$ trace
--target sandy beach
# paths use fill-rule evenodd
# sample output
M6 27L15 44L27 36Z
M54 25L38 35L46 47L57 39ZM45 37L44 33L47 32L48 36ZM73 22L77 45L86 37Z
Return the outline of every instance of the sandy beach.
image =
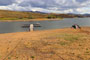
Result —
M90 27L83 27L81 30L79 29L66 28L62 29L48 30L41 31L25 32L8 33L4 34L0 34L0 60L90 60Z

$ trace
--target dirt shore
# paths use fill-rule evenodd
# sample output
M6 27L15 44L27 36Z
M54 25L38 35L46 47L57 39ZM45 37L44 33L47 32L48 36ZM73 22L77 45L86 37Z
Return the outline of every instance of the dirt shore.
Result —
M75 29L67 28L63 29L49 30L42 31L26 32L10 33L4 34L0 34L0 60L90 60L90 27L84 27L80 30L81 29Z

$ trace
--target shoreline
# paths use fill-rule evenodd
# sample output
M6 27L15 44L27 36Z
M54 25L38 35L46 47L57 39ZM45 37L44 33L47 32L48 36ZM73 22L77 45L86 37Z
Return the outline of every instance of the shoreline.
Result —
M75 30L81 30L79 29L73 29L69 27L65 28L53 29L41 30L35 30L32 32L37 32L50 31L54 31L61 30L61 31L70 29ZM0 33L0 35L3 34L7 34L20 33L30 33L30 31L26 31L22 32L17 32L5 33ZM85 26L81 27L81 29L86 29L84 28L89 29L90 27L89 26Z
M88 26L83 26L85 27L81 27L81 29L73 29L69 27L65 28L54 29L42 30L36 30L31 32L31 33L33 32L37 32L50 31L56 31L60 30L64 32L63 30L67 30L65 31L70 30L75 31L79 30L78 31L83 29L87 29L85 30L90 29L90 27ZM25 31L23 32L17 32L5 33L0 33L0 35L5 34L10 34L23 33L30 33L30 32L31 31Z
M18 22L29 21L52 21L63 20L63 18L61 19L32 19L20 20L0 20L0 22Z

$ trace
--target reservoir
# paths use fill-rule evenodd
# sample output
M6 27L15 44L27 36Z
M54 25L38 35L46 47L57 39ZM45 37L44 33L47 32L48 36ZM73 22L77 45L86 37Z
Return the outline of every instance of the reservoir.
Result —
M53 21L55 20L51 21L52 20L48 21L50 20L46 21L30 21L16 22L0 22L0 33L6 33L19 32L24 32L29 30L29 28L23 28L21 27L25 24L31 24L40 23L41 27L35 27L34 30L45 30L54 29L67 28L71 27L73 24L77 24L82 27L87 26L85 27L90 27L90 18L64 18L63 20L59 20Z

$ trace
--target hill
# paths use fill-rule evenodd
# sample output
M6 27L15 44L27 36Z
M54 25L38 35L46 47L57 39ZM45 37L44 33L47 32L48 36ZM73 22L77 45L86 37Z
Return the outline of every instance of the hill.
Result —
M23 20L28 19L52 19L61 18L59 19L64 18L74 18L79 17L77 18L82 17L88 17L86 15L74 14L63 14L49 13L45 13L37 11L36 12L30 11L12 11L4 10L0 10L0 20L21 20L25 19Z
M0 11L0 19L30 19L43 18L47 17L47 14L36 13L30 12L26 12L14 11L1 10Z

